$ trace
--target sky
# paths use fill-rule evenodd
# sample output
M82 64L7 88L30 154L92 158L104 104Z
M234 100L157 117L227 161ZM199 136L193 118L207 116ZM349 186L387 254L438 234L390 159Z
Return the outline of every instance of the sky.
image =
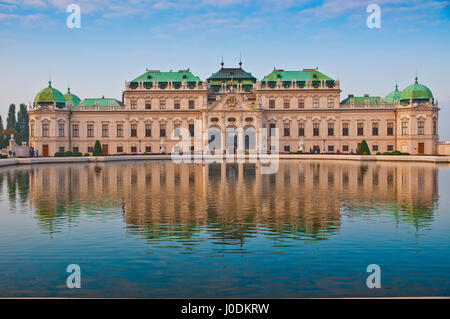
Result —
M142 1L136 0L0 0L0 114L5 122L9 104L31 103L38 91L47 86L50 77L54 87L65 93L68 87L81 98L106 96L121 100L124 83L144 73L147 68L165 71L188 68L203 80L219 69L222 56L226 67L237 67L241 56L244 69L260 79L271 72L274 67L289 70L318 67L319 71L340 81L343 100L348 94L386 96L398 83L400 91L413 83L416 73L420 82L431 89L440 106L440 138L450 140L450 93L450 1L380 0L363 1L351 0L221 0L173 0L169 1L153 0ZM68 28L66 21L70 14L66 10L71 3L78 4L81 10L81 28ZM380 8L380 28L369 28L367 6L376 3Z

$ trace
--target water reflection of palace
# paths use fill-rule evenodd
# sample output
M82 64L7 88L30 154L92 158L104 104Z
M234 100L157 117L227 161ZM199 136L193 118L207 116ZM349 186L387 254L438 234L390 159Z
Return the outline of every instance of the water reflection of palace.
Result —
M370 163L366 164L332 161L295 161L287 160L280 163L279 171L272 175L260 175L258 164L176 164L169 162L104 163L97 165L87 164L22 167L14 170L0 172L1 190L6 179L9 202L16 202L16 196L22 203L29 200L40 225L52 231L77 219L82 213L105 216L122 213L129 231L142 232L149 238L173 236L180 238L190 237L204 231L221 239L242 241L261 232L274 237L287 236L301 238L323 239L339 230L342 210L350 214L377 213L392 214L396 221L411 223L417 228L430 223L438 199L438 169L436 165L414 164Z

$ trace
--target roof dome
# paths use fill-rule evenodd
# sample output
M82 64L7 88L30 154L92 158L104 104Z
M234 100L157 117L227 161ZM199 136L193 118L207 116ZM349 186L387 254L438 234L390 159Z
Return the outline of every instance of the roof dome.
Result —
M43 89L39 92L37 94L35 98L34 102L43 105L47 105L51 104L56 103L57 106L60 107L64 106L66 101L63 94L58 90L52 87L51 85L51 81L49 81L49 85L48 87Z
M400 100L402 92L398 90L398 86L396 83L395 90L388 94L385 98L385 103L388 104L395 104Z
M70 88L68 88L68 90L66 94L64 96L66 103L66 105L71 106L79 106L81 101L81 99L77 96L74 94L70 92Z
M431 99L433 99L433 95L430 89L424 85L418 83L418 80L416 76L415 81L415 83L411 85L404 89L401 95L400 100L403 101L408 101L412 99L413 101L420 102L428 101Z

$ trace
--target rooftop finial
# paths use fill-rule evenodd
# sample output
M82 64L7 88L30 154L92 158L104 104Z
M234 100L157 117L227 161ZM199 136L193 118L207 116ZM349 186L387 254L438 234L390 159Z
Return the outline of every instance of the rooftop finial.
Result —
M221 63L222 69L224 65L223 57L222 55Z
M51 75L49 72L49 82L48 80L49 86L47 87L51 88L52 87L51 84Z
M395 86L395 90L398 91L398 84L396 82Z
M239 65L241 69L242 67L242 56L240 53L240 58Z

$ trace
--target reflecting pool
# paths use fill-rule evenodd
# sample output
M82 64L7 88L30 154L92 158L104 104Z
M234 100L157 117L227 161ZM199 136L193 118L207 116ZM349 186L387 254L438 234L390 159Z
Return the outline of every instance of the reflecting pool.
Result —
M0 170L0 297L26 296L95 297L335 297L358 296L450 296L450 167L420 163L362 163L337 161L281 160L278 172L272 175L260 175L258 164L175 164L169 161L145 161L93 164L70 164L23 166ZM66 266L77 263L81 268L81 289L68 289ZM368 264L378 264L381 269L381 289L369 289L366 284Z

